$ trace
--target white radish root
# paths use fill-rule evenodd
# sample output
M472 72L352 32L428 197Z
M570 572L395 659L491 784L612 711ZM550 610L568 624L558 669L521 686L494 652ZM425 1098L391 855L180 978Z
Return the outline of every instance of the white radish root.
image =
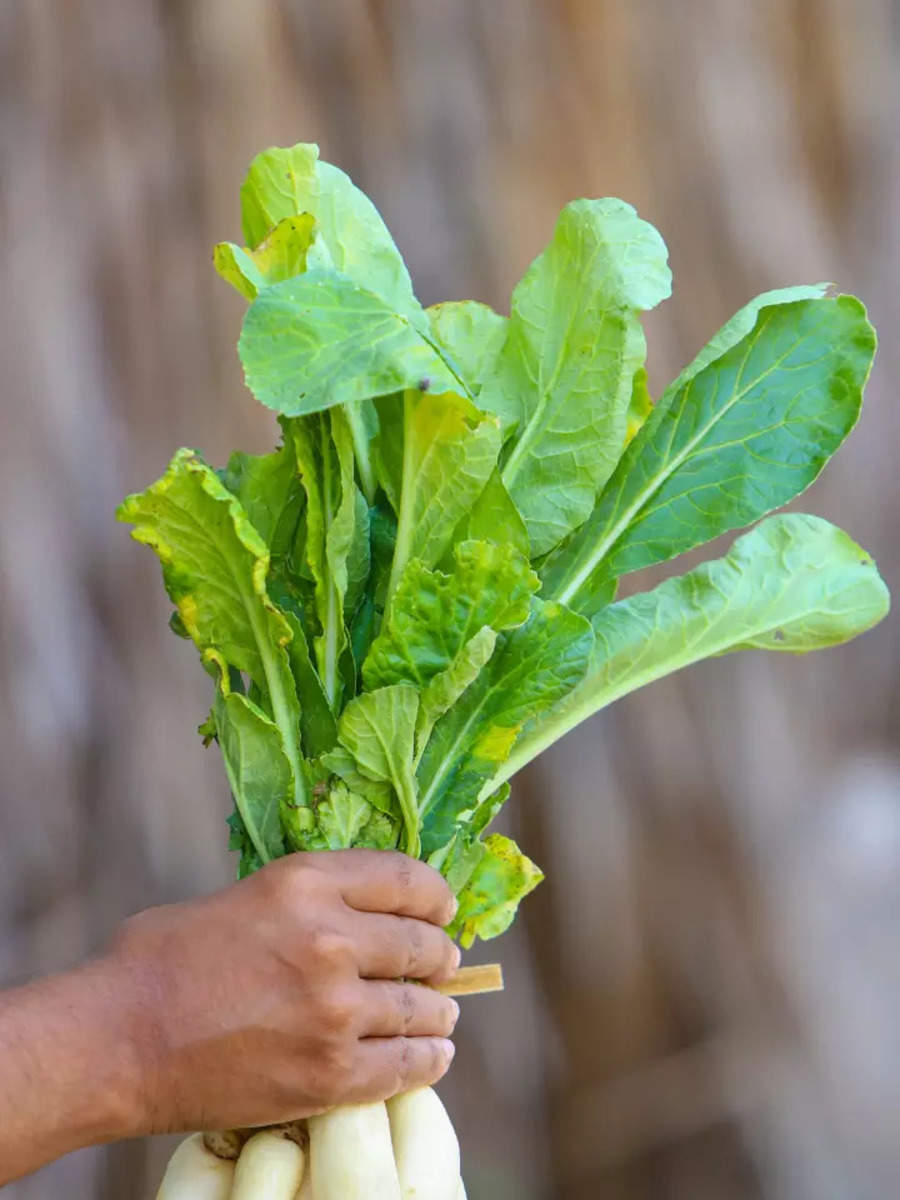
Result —
M176 1149L169 1162L157 1196L157 1200L229 1200L235 1171L235 1162L219 1158L206 1148L202 1134L196 1134L184 1140Z
M395 1096L386 1102L394 1153L400 1184L402 1200L457 1200L460 1177L460 1155L458 1141L450 1119L440 1099L432 1088L424 1087Z
M234 1172L231 1200L294 1200L303 1180L307 1158L298 1144L281 1132L263 1130L250 1137L241 1151Z
M390 1126L385 1105L378 1103L355 1106L341 1106L327 1113L308 1119L313 1200L402 1200L391 1138Z
M299 1191L293 1200L314 1200L314 1194L312 1186L312 1178L310 1170L307 1170L304 1176L304 1179Z
M456 1200L467 1200L466 1191L463 1180L460 1176L458 1183L456 1196Z

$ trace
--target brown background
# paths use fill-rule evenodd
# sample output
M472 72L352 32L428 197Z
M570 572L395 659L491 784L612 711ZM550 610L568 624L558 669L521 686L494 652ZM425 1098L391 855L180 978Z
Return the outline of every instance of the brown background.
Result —
M261 451L273 441L272 423L243 390L234 349L242 304L211 272L211 243L238 234L237 188L251 155L267 144L314 139L374 197L396 235L424 301L473 296L505 309L509 288L549 236L557 210L575 195L623 195L662 230L671 250L676 296L648 321L655 391L756 290L829 278L866 298L883 340L861 428L802 504L847 526L900 585L897 296L900 165L895 87L898 9L890 0L308 0L155 0L10 0L0 5L0 369L0 981L11 982L73 962L97 945L124 914L151 903L202 892L229 881L222 769L192 732L206 705L207 682L188 647L169 636L157 564L111 520L117 498L156 477L177 444L199 445L217 463L235 446ZM517 787L514 827L550 876L514 932L487 950L506 964L507 996L467 1002L447 1097L463 1141L471 1200L754 1200L879 1200L900 1191L900 771L896 621L859 642L803 661L747 655L704 665L623 702L554 749ZM150 1198L171 1142L159 1140L78 1154L5 1191L12 1200Z

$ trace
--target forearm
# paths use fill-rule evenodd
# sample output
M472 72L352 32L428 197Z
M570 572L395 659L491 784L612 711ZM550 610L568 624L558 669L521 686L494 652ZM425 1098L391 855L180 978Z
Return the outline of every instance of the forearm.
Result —
M131 1028L133 1013L123 975L111 959L102 959L75 970L0 994L0 1186L74 1149L139 1133L140 1080Z

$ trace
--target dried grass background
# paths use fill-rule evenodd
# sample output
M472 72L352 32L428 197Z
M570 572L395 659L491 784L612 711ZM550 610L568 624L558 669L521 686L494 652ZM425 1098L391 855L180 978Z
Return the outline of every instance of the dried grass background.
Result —
M801 505L837 521L877 555L889 583L900 589L900 419L897 406L900 159L897 104L898 5L886 0L258 0L21 0L0 5L0 412L0 984L71 964L96 947L128 911L224 885L234 868L225 851L226 788L218 759L193 734L207 702L207 681L189 648L171 636L156 562L111 519L118 498L156 478L176 445L198 445L218 464L234 446L261 451L273 442L274 424L243 389L234 347L243 304L212 274L210 246L238 233L237 186L252 155L264 145L314 139L372 195L396 235L424 301L473 296L505 309L510 287L549 237L558 208L576 195L621 195L661 229L670 247L676 295L647 321L652 385L658 390L731 312L758 290L827 278L864 296L883 338L861 427ZM519 783L511 810L515 831L549 875L514 932L481 954L504 959L507 995L465 1002L456 1067L442 1089L461 1133L472 1200L877 1200L900 1192L900 696L897 623L890 620L860 642L804 660L743 655L703 665L622 702L559 745ZM151 1198L171 1141L162 1139L81 1152L6 1190L10 1200Z

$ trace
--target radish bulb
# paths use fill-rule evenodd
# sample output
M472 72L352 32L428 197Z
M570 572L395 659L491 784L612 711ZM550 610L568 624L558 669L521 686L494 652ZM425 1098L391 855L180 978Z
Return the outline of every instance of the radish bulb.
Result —
M310 1140L310 1161L313 1200L401 1200L401 1191L392 1147L390 1126L384 1103L342 1106L308 1120Z
M294 1200L303 1180L307 1158L298 1144L280 1132L264 1130L252 1135L244 1146L235 1168L231 1200Z
M463 1180L460 1176L458 1183L456 1196L456 1200L467 1200L466 1191Z
M395 1096L386 1103L396 1164L400 1183L402 1200L457 1200L460 1175L460 1158L458 1141L448 1114L436 1092L429 1086Z
M235 1168L235 1162L219 1158L205 1147L203 1134L195 1134L181 1142L171 1157L157 1195L157 1200L226 1200L230 1197Z

